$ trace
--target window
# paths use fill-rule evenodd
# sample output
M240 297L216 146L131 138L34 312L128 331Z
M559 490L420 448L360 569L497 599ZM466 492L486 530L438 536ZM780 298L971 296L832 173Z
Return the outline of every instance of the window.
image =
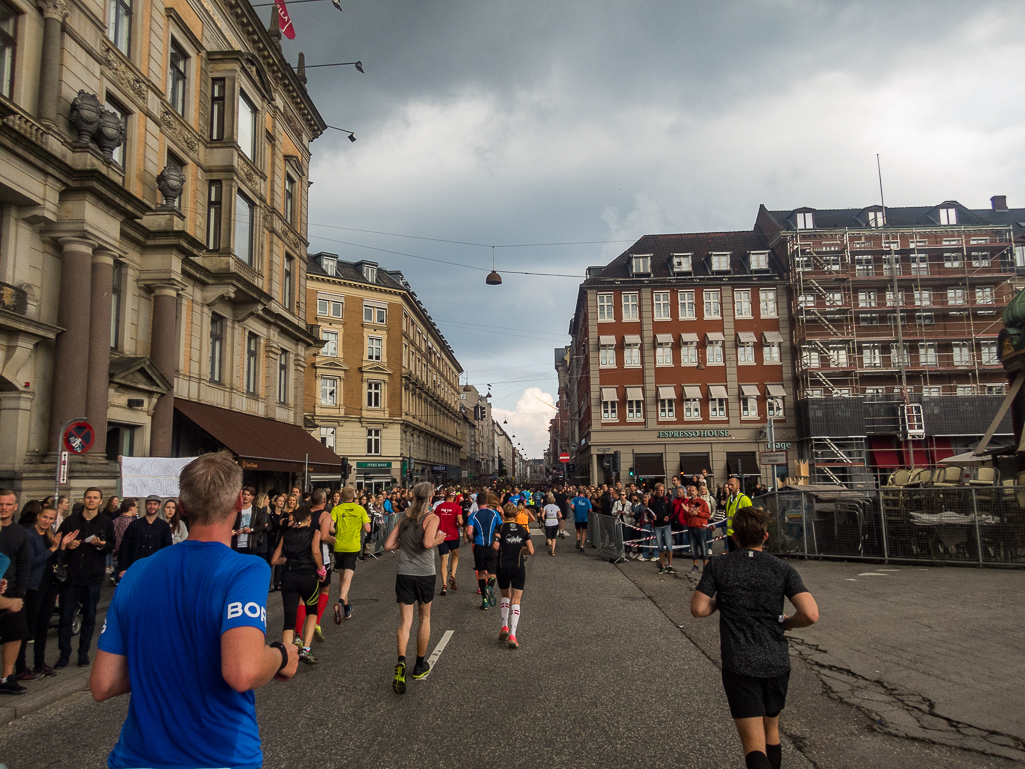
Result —
M747 289L743 290L738 289L734 291L735 311L735 317L740 318L749 318L753 317L752 313L751 290Z
M294 284L294 273L295 261L294 257L286 255L284 261L282 287L282 304L288 310L293 310Z
M964 396L971 395L975 394L975 389L973 385L958 385L956 389L956 394L960 396Z
M383 337L368 336L367 356L367 360L372 361L382 361L383 345Z
M1014 266L1017 268L1025 268L1025 246L1014 246Z
M343 318L343 301L340 299L330 298L323 295L318 295L317 304L317 315L325 317Z
M841 388L832 390L832 397L850 397L851 393L850 388Z
M363 308L363 320L367 323L385 324L387 320L387 311L386 306L382 305L374 304L365 301Z
M334 377L321 377L321 404L326 405L337 405L338 379Z
M723 364L724 360L723 354L724 344L721 340L719 341L711 341L706 344L706 358L708 364Z
M938 361L936 343L919 343L918 348L920 366L936 366ZM899 367L899 362L895 356L894 361L894 365ZM896 348L896 344L892 347ZM907 360L904 364L907 365Z
M638 320L638 293L623 293L622 298L623 320Z
M674 254L672 257L672 265L674 273L686 273L692 271L692 254Z
M939 218L940 225L957 225L957 210L953 207L941 207L938 212Z
M846 346L841 344L833 344L828 346L828 355L831 367L848 367L848 351Z
M598 294L597 299L598 321L614 321L613 298L613 294Z
M692 398L685 398L683 402L684 412L684 418L691 420L701 419L700 399Z
M814 307L816 303L816 297L814 293L806 292L799 295L798 300L798 308Z
M962 268L964 265L963 252L946 252L943 254L944 264L944 268Z
M671 320L670 297L670 292L653 292L653 314L654 320Z
M5 4L0 3L0 95L11 99L13 87L13 76L16 47L17 25L17 13Z
M892 255L883 256L883 275L888 277L899 276L901 275L901 270L900 257L894 254Z
M843 290L839 291L831 291L826 293L826 306L841 306L843 303Z
M332 427L320 427L320 440L322 444L331 450L334 451L336 447L336 428Z
M117 49L126 56L130 56L131 36L132 8L131 0L108 0L108 8L107 31L108 37L114 44Z
M602 420L618 420L618 402L613 400L602 400Z
M994 341L985 341L980 342L981 362L984 365L997 365L1000 363L997 350L997 343Z
M333 358L338 357L338 332L322 330L321 337L324 342L320 352L322 356Z
M226 83L224 78L211 79L210 133L210 137L212 141L218 141L223 140L224 136L225 118L225 105Z
M827 255L822 257L823 269L828 272L839 272L841 264L841 260L839 255Z
M129 111L108 94L105 105L107 109L115 114L121 119L122 123L125 127L125 135L122 139L121 143L113 151L112 156L115 162L123 169L125 166L125 149L127 141L127 136ZM0 2L0 10L4 7Z
M727 409L727 399L721 398L709 397L709 410L710 418L715 419L722 419L727 418L728 414Z
M253 267L254 245L254 204L239 192L236 198L235 227L235 257Z
M759 293L760 303L760 317L765 318L772 318L777 317L778 313L776 294L775 289L760 289Z
M616 363L615 346L614 344L602 344L599 348L599 363L600 367L615 367Z
M882 363L881 348L881 344L865 344L863 347L863 365L866 367L881 367Z
M806 398L823 398L823 388L811 388L805 390Z
M259 337L250 331L247 335L245 372L245 391L250 394L257 393L258 378L259 350Z
M772 417L784 417L784 399L780 397L769 397L766 402L767 404L767 416Z
M368 381L366 389L366 404L367 408L378 409L382 408L381 401L383 385L381 381Z
M930 397L937 397L941 396L942 392L942 387L936 386L923 386L922 391L923 396Z
M671 342L658 342L656 345L656 365L661 366L673 366L673 346Z
M994 292L992 287L976 287L975 292L975 304L988 305L994 304Z
M288 353L284 352L280 352L278 358L278 378L277 389L278 393L277 397L279 403L288 404Z
M952 345L953 365L958 366L967 366L971 365L971 354L968 342L954 342Z
M650 274L651 270L650 266L651 262L651 256L649 255L632 256L632 271L633 275L646 275Z
M900 291L895 294L891 289L887 289L885 297L886 305L887 307L903 306L904 302L904 296L903 291Z
M635 343L624 344L624 367L640 367L641 365L640 345Z
M860 316L860 326L874 326L879 325L879 315L876 313L865 313Z
M256 161L257 119L257 109L242 90L239 91L238 112L237 141L238 145L245 155L252 161Z
M804 368L819 368L821 364L819 351L813 348L805 347L802 351L802 364Z
M767 364L772 363L779 363L781 360L781 344L779 343L770 342L763 345L763 362Z
M962 288L947 288L947 305L958 306L965 305L965 290Z
M326 274L330 276L337 276L337 259L332 257L322 257L321 264Z
M970 244L973 245L982 244L986 244L990 242L990 238L985 236L980 237L970 237Z
M814 229L814 216L813 212L796 212L796 225L798 230L809 229Z
M925 276L929 275L929 262L928 255L922 254L912 254L910 258L911 266L911 276Z
M114 350L118 349L120 342L121 319L123 287L123 263L119 262L115 262L113 266L111 301L111 326L110 347Z
M934 313L928 312L924 312L922 313L915 313L915 323L918 325L935 325L935 318Z
M721 294L720 290L706 290L703 291L704 311L704 318L721 318Z
M185 115L185 106L187 85L186 70L188 58L182 47L173 37L170 45L168 79L168 99L173 109L181 115Z
M224 333L225 322L223 317L212 313L210 325L210 346L209 377L210 381L218 383L222 381L222 368Z
M811 271L813 266L812 263L812 257L809 255L803 254L795 257L795 268L797 272L802 272Z
M628 421L633 420L639 420L643 419L643 400L632 400L628 399L626 407Z
M751 252L749 256L750 271L763 270L768 270L768 252Z
M915 289L913 292L913 297L914 305L920 307L927 307L932 305L932 293L930 289Z
M696 365L698 361L697 342L685 342L681 344L681 365Z
M676 418L675 413L675 399L665 399L659 398L659 419L666 420L673 420Z
M381 453L381 429L367 429L367 455L374 456L379 456Z
M695 291L691 290L682 290L678 292L679 319L696 319L695 295Z
M755 364L755 344L752 342L744 342L737 345L738 364Z
M972 263L972 267L989 267L991 264L991 256L989 252L983 251L977 251L971 253Z
M988 395L1004 395L1006 392L1006 386L1003 384L999 384L995 385L987 384L985 387L985 393Z
M758 403L758 398L750 396L741 396L740 400L741 412L742 418L756 418L759 416Z
M868 226L872 228L878 228L884 226L885 222L885 215L883 210L873 210L868 212L867 213L867 218Z
M376 277L377 267L374 265L364 264L362 267L362 272L365 280L371 283L376 283Z
M213 180L208 183L208 190L206 244L207 249L211 251L221 250L221 224L223 183L219 180Z
M874 290L858 291L858 307L875 307L877 303L877 292Z
M873 257L869 255L859 255L855 257L855 261L856 277L869 277L874 276L875 273L873 261Z
M712 272L728 272L730 269L729 263L730 253L713 253L711 256Z
M290 175L286 175L284 190L284 216L289 225L295 226L296 183L296 181Z

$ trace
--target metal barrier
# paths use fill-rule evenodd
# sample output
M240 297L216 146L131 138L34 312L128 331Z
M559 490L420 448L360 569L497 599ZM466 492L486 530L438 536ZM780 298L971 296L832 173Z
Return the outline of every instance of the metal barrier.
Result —
M372 528L367 540L364 544L364 550L370 556L376 558L384 551L384 545L394 526L398 514L392 513L384 516L382 521L374 523L372 517Z
M653 533L649 530L638 529L631 523L626 525L632 530L629 540L624 539L623 523L616 517L603 515L591 512L588 521L588 540L597 550L599 556L618 562L627 559L626 542L639 547L654 560L658 556ZM721 539L725 531L725 520L721 517L711 522L716 525L710 528L708 547L711 548L714 539ZM685 537L683 544L674 544L673 551L690 556L690 546ZM685 528L674 532L674 535L685 535L688 530Z
M756 498L753 504L767 508L771 516L767 551L778 554L828 558L863 559L1011 566L1025 566L1025 486L964 486L883 487L877 491L823 490L806 491L793 487Z

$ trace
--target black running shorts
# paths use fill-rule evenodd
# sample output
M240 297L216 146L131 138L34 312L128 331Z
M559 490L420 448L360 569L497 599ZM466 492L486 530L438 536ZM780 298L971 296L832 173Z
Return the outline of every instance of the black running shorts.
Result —
M459 549L460 545L460 538L455 538L457 539L447 540L439 544L437 548L439 555L443 555L448 554Z
M334 563L335 569L339 571L346 570L355 571L358 556L359 552L340 552L336 551L334 554Z
M475 571L485 571L491 574L495 573L497 566L497 554L491 546L473 545L474 565Z
M500 590L505 590L510 588L523 591L525 583L525 567L520 567L513 569L501 569L497 571L496 576L498 586Z
M586 530L588 526L588 521L575 521L575 527L577 531Z
M436 575L424 576L417 576L398 574L396 578L396 591L397 603L407 605L432 603L434 597Z
M788 688L789 672L770 678L761 678L742 675L722 669L722 679L732 719L763 717L775 718L784 709Z
M556 539L559 529L558 524L549 526L547 524L544 528L545 532L545 536L547 540L552 540Z
M23 640L30 637L24 605L18 612L0 612L0 642L7 643Z

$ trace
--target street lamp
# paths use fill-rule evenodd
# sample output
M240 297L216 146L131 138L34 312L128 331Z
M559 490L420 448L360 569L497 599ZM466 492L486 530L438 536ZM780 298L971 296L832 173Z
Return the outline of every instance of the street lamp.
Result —
M486 285L502 285L502 277L497 271L495 265L495 247L492 245L493 257L493 270L486 276Z
M327 127L348 134L348 138L351 142L355 142L356 138L354 132L344 129L330 125L325 126Z
M357 61L353 62L331 63L306 65L306 69L313 68L345 66L354 66L359 73L365 74L361 61Z

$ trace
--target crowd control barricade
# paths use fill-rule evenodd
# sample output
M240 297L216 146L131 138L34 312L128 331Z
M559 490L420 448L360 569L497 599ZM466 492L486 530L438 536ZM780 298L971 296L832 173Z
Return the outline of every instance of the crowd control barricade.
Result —
M597 515L599 520L596 529L599 540L595 542L600 555L619 561L627 559L627 545L632 549L638 548L653 559L657 556L655 537L651 530L638 527L631 523L624 523L614 516ZM706 528L709 532L706 543L710 554L713 543L725 538L726 522L723 516L718 520L711 520ZM690 557L690 545L687 539L687 527L674 532L673 552ZM676 544L676 536L683 540L682 544ZM629 536L624 540L624 525Z
M599 556L616 561L625 560L626 556L625 551L622 527L617 517L598 514L589 518L588 532L590 537L593 529L596 538L591 540L593 545L597 548ZM595 521L592 529L592 520Z
M376 558L384 551L384 546L387 539L394 527L397 514L393 513L387 515L375 522L372 517L371 531L368 536L368 541L364 547L369 556Z

